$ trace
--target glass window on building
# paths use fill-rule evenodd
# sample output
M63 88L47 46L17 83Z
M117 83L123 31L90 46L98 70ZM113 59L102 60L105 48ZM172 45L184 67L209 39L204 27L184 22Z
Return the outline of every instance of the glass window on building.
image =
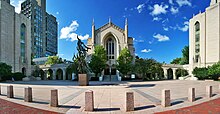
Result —
M198 63L199 62L200 48L200 24L201 23L197 22L195 24L195 62Z
M21 59L22 63L25 63L25 46L26 32L26 28L25 24L22 24L21 27L20 40L20 46L21 50L20 48L21 52L20 50Z

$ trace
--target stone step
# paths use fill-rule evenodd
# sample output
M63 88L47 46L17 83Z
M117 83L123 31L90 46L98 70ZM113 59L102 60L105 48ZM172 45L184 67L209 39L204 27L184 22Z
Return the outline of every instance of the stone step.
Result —
M108 75L104 75L103 77L103 81L109 82L107 81L109 81L113 82L118 81L117 76L115 75L110 75L112 76ZM111 76L111 81L110 79Z

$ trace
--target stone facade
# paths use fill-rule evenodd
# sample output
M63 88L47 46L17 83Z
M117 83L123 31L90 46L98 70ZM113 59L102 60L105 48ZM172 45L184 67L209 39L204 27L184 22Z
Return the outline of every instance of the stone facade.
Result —
M207 67L219 61L220 59L220 19L219 21L220 15L220 0L211 0L210 6L207 9L206 7L206 11L202 13L201 12L195 16L191 19L190 18L189 29L189 46L190 50L189 55L189 65L190 63L189 69L189 73L193 73L192 72L195 67Z
M111 71L112 75L116 75L118 71L116 69L114 66L116 63L116 61L119 56L121 50L125 48L128 48L133 56L135 57L135 51L133 43L133 39L132 37L128 37L128 25L127 18L125 24L125 28L123 29L111 22L111 19L109 19L109 22L103 26L97 29L96 30L94 22L93 20L92 29L92 38L90 38L87 40L87 44L91 49L88 53L88 60L91 59L91 54L94 53L94 47L97 45L101 45L105 48L107 52L108 60L107 65L109 66L103 72L104 74L102 75L109 75L109 71L110 73Z
M31 34L30 36L31 30L31 23L29 19L24 16L25 15L15 13L15 9L11 4L10 6L10 1L0 0L0 61L9 65L12 66L12 72L21 72L28 76L31 74L31 38L30 40Z

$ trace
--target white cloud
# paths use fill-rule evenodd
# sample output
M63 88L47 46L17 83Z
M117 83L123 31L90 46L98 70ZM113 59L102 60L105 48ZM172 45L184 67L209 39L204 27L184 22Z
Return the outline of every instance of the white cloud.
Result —
M69 26L65 27L62 28L61 31L60 39L64 39L68 40L73 41L77 40L77 35L78 35L78 36L81 40L85 40L89 38L89 35L88 34L84 35L85 36L79 35L75 33L75 32L79 26L79 25L75 19L73 22L72 20L72 22Z
M145 4L141 4L139 5L138 5L136 9L138 10L138 13L141 13L143 10L145 6Z
M167 27L163 27L164 31L169 31L169 28Z
M164 19L162 22L163 24L170 21L169 20L168 18Z
M141 42L141 43L145 41L143 40L134 40L137 42Z
M137 40L134 38L133 37L133 41L142 43L143 42L145 41L143 40Z
M137 52L136 54L135 52L135 56L138 56Z
M151 49L145 49L140 51L143 53L148 53L152 51Z
M178 29L184 32L188 31L189 27L189 22L187 21L185 21L183 25L185 26L181 27L178 27Z
M59 12L56 12L57 15L59 15Z
M15 12L18 13L20 13L21 9L21 4L26 0L19 0L15 2L16 1L12 0L11 3L15 8Z
M155 18L154 16L153 21L158 21L162 20L162 18L156 17Z
M170 40L168 36L159 34L153 35L154 39L155 38L160 42L165 41L169 41Z
M177 8L171 7L171 9L170 10L172 14L175 14L179 12L179 9Z
M169 26L169 28L172 28L170 29L176 30L178 28L175 26Z
M168 5L164 5L164 6L161 4L162 5L156 4L155 3L154 7L150 7L149 9L154 11L151 12L151 15L156 16L154 15L166 14L167 12L167 10L166 10L169 6Z
M192 6L192 3L188 0L176 0L177 4L181 7L185 5L190 6Z
M173 0L169 0L169 2L172 6L173 3L174 5Z

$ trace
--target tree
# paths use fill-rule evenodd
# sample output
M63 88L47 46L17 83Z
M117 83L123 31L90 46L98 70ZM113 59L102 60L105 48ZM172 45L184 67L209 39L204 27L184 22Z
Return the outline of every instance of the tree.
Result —
M209 75L213 78L211 79L217 80L218 80L218 79L220 75L220 62L213 64L212 66L208 68L208 75Z
M130 72L133 65L132 63L133 57L130 52L127 48L123 48L125 49L121 50L120 54L117 60L117 64L116 67L123 75L127 75L128 73L129 72Z
M169 63L173 64L180 64L182 59L183 58L175 58L177 59L173 59L172 62Z
M180 63L181 65L188 64L189 64L189 46L185 46L182 51L182 59Z
M104 69L106 65L107 60L107 56L106 51L103 46L98 45L96 46L95 47L94 54L92 54L91 60L89 64L90 67L95 74L96 78L100 72L101 73Z
M179 69L181 68L177 69L175 74L176 74L177 77L182 77L188 75L188 71L184 69Z
M143 80L151 80L162 79L163 73L162 64L153 59L145 59L137 57L136 56L135 65L135 70L137 74L140 74Z
M0 79L1 81L3 77L5 77L10 76L12 71L12 67L11 66L6 64L7 63L1 63L0 61Z
M182 57L174 59L173 60L173 61L169 63L173 64L178 64L182 65L189 64L189 46L185 46L182 50Z
M57 56L49 56L47 62L44 64L49 64L50 65L63 63L62 58L60 58Z

